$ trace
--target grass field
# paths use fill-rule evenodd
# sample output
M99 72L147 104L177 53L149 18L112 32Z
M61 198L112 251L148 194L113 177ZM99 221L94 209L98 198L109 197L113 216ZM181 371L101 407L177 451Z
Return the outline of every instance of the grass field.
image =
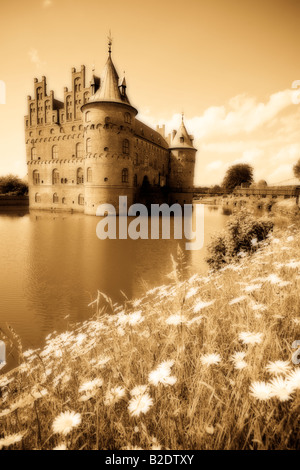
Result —
M300 399L300 355L292 345L300 336L300 236L296 226L279 229L250 256L241 254L239 263L230 265L205 277L188 276L182 259L177 260L169 283L148 291L143 298L127 301L122 305L114 305L100 292L94 307L97 312L91 320L77 325L70 325L65 333L49 335L42 350L20 352L24 361L18 369L0 377L0 449L172 449L295 449L300 447L299 411Z

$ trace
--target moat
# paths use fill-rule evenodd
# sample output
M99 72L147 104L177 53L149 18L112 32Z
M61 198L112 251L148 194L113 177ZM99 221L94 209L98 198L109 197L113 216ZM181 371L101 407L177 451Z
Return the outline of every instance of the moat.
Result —
M70 322L82 321L90 317L94 311L87 305L97 296L97 288L111 297L114 302L120 302L124 298L122 291L129 298L136 298L145 292L145 282L149 288L168 282L167 274L172 270L171 255L176 256L178 243L185 253L187 262L191 267L191 272L206 272L208 268L205 261L206 247L212 233L223 228L228 217L222 212L222 207L205 206L205 230L204 248L198 251L185 251L186 240L150 240L99 240L96 235L96 227L100 218L81 214L70 214L42 212L34 212L28 213L20 211L0 214L0 230L2 241L0 249L1 264L0 279L0 328L5 328L8 323L20 336L25 349L38 347L43 344L45 336L50 332L68 330ZM13 358L9 358L9 367L15 366Z

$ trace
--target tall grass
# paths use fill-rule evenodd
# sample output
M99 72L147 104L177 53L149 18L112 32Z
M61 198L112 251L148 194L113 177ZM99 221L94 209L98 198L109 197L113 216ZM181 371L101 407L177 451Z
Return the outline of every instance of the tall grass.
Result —
M58 447L70 449L296 449L300 443L299 414L300 396L299 365L292 363L292 343L300 337L300 274L299 235L293 226L269 237L254 254L242 258L238 264L230 264L218 272L202 276L187 277L182 254L173 263L174 269L169 283L149 291L142 298L116 305L100 292L94 306L97 311L92 319L81 324L71 325L65 333L48 335L44 349L22 353L23 361L19 368L0 377L0 448L51 449ZM53 425L57 417L68 410L78 414L69 424ZM252 391L254 382L264 382L270 393L265 397ZM283 379L281 385L276 382L276 376ZM276 361L284 361L280 368ZM233 357L236 352L245 353Z

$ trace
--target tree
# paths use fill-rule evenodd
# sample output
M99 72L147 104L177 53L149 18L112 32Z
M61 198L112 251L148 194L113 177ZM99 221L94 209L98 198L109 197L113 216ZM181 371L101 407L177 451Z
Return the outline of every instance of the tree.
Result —
M293 169L295 177L300 179L300 158L297 163L294 165Z
M7 194L24 195L28 193L28 185L18 177L14 175L10 174L9 175L0 177L0 194Z
M231 192L233 191L235 187L240 185L243 183L247 183L249 184L253 182L253 168L249 164L241 163L242 164L237 164L230 167L227 171L222 184L223 187L226 191Z

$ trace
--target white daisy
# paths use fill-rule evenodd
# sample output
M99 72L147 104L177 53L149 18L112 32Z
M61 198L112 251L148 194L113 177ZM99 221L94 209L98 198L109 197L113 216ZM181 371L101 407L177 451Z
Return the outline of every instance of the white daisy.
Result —
M273 362L270 361L266 367L266 369L269 373L277 375L280 374L286 374L291 368L289 361L282 361L278 360Z
M233 362L240 361L244 359L246 355L246 353L242 351L238 351L240 352L234 352L236 353L232 354L231 359Z
M81 421L81 415L78 413L73 412L75 411L65 411L67 412L63 412L58 416L55 419L52 426L53 432L61 434L66 435L72 431L72 429L80 425Z
M8 447L12 445L21 441L22 441L23 438L25 434L25 432L21 433L20 433L9 435L1 439L0 440L0 450L4 447Z
M246 361L242 360L237 360L234 364L234 368L238 370L240 370L244 369L248 365Z
M270 385L264 382L260 381L256 381L251 384L250 389L250 394L255 398L261 401L265 401L270 399L272 397L272 393Z
M239 335L239 339L245 344L258 344L262 342L263 334L261 333L243 332L242 331Z
M131 416L139 416L141 413L146 414L149 410L153 404L153 400L148 393L146 393L139 395L135 396L129 401L128 408L129 412Z
M137 385L139 386L135 386L130 392L131 396L134 397L145 394L146 391L148 387L147 385Z
M219 354L211 353L213 354L206 354L201 357L200 360L203 365L207 365L208 366L220 363L221 362L221 358Z
M54 448L52 449L55 451L66 451L67 449L66 444L62 443L63 444L60 444Z
M122 399L125 395L126 391L123 387L119 386L117 386L107 390L105 397L104 402L106 406L111 405L113 405Z
M291 399L291 394L293 393L294 389L292 385L288 380L281 377L275 377L270 383L270 384L272 396L276 397L281 401L287 401Z
M297 368L289 373L286 378L290 385L293 389L300 389L300 368Z
M103 384L103 380L100 378L96 378L96 379L89 381L84 382L79 388L79 393L90 391L97 387L101 387Z

